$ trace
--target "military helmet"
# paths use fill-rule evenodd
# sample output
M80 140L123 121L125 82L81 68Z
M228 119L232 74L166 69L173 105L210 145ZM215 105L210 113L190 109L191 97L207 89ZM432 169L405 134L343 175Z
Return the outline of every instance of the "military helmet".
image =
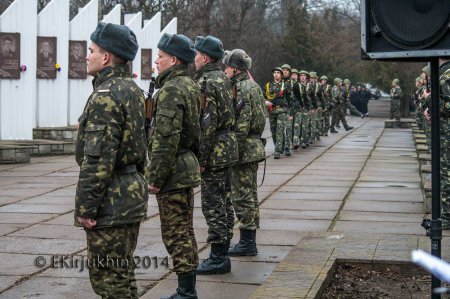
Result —
M342 83L342 79L338 78L335 78L334 80L334 84L337 85L341 84Z
M290 72L291 70L291 66L288 64L284 64L280 67L283 69L285 68L289 70Z
M278 72L282 73L282 68L280 67L276 67L272 69L272 73L275 71L280 71Z
M299 71L297 69L293 68L291 71L291 75L292 74L294 73L299 74Z
M298 73L300 74L304 74L308 76L309 76L309 74L306 70L302 70Z
M351 81L348 79L344 79L343 83L346 84L351 84Z
M320 78L320 80L327 80L328 82L328 77L326 75L322 75Z
M431 74L430 70L430 66L428 65L426 65L426 66L422 68L422 72L424 72L426 74L428 75L426 76L430 76L430 72Z
M310 79L311 78L318 78L317 73L313 71L309 72Z
M392 83L399 85L400 83L399 79L395 78L396 79L393 79Z

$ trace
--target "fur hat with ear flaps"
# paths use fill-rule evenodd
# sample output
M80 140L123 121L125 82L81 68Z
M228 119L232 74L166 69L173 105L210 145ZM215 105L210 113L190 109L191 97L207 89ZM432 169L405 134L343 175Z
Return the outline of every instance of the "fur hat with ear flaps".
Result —
M245 70L250 69L251 67L252 60L244 50L240 49L236 49L229 51L230 50L225 51L225 54L222 60L222 64L230 66L238 69Z

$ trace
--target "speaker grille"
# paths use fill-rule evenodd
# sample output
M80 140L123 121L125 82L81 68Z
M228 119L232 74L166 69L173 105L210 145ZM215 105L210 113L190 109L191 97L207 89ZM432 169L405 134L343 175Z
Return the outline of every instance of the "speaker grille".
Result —
M370 0L371 14L374 22L377 26L384 38L397 47L403 49L423 49L432 45L437 41L445 34L449 27L450 21L450 5L449 0Z

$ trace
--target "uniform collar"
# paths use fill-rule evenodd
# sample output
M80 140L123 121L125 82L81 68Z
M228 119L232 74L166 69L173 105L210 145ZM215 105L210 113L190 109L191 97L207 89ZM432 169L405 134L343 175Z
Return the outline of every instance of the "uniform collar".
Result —
M159 88L163 87L166 82L175 77L182 76L188 76L188 65L186 64L179 64L181 65L177 65L173 66L159 74L156 79L156 87Z
M215 62L211 62L205 65L200 69L196 72L195 80L196 78L196 80L202 77L204 73L210 72L213 71L220 71L220 66L218 61L213 61Z
M119 65L114 65L103 68L94 78L92 82L94 89L95 89L101 84L111 78L116 77L131 77L129 68L128 64L117 64Z

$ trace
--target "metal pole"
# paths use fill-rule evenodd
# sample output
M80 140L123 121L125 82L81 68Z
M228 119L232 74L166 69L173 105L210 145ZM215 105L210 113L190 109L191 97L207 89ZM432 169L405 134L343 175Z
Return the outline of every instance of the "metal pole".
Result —
M432 216L431 241L431 254L441 259L441 242L442 236L440 216L441 216L440 191L440 128L439 105L439 59L435 57L431 59L431 109L431 154L432 176ZM433 289L441 287L441 281L433 275L431 283L432 298L437 299L441 298L441 294L433 294Z

